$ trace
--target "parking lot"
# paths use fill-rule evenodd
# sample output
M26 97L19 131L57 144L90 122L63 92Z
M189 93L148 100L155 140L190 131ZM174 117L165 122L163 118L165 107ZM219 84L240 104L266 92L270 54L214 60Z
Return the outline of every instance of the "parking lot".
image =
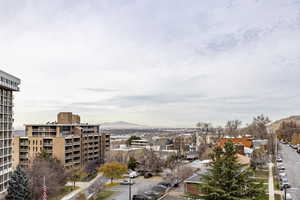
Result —
M132 190L132 195L139 194L137 193L143 192L149 190L158 183L162 181L163 180L159 177L153 177L149 179L145 179L141 176L132 180L136 183L131 186ZM129 199L129 186L127 185L121 185L113 187L112 186L111 190L116 191L118 192L107 199L109 200L124 200Z
M283 161L283 165L285 166L288 180L291 186L292 187L288 189L287 192L291 194L293 198L293 200L300 200L300 154L299 154L293 149L287 145L282 145L281 143L281 152Z

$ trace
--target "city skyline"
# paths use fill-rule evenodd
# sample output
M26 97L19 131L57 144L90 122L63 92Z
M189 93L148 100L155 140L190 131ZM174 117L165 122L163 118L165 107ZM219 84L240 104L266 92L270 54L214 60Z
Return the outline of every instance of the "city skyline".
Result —
M207 2L193 1L186 2L178 1L88 1L69 2L57 1L45 1L41 2L25 1L19 2L18 1L0 2L0 24L3 29L0 34L0 69L22 79L21 91L15 95L15 128L20 129L27 123L44 123L53 119L58 111L68 111L80 114L83 122L99 123L113 121L124 121L151 126L184 127L194 127L197 121L203 121L221 125L227 120L239 119L246 123L251 121L253 117L262 113L274 120L298 114L296 108L300 106L298 89L300 69L299 42L300 27L299 2L290 0L284 1L275 0L271 2L261 1L211 1Z

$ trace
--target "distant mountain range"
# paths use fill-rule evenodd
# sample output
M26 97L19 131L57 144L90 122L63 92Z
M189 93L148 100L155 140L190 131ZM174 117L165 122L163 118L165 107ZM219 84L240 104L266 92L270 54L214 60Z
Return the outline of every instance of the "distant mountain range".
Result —
M103 128L114 129L136 129L149 128L148 126L132 123L127 122L123 121L119 121L115 122L105 122L101 124L102 129Z
M25 136L25 130L15 130L13 134L15 136Z

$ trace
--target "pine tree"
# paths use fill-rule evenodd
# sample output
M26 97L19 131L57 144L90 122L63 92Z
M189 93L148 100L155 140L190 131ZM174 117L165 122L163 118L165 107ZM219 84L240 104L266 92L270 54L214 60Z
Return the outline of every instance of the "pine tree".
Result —
M127 166L128 166L128 169L135 170L135 169L137 166L137 162L135 158L131 156L129 157L131 158L129 158Z
M13 172L9 182L8 189L7 193L6 200L29 200L31 199L29 189L29 184L28 179L24 171L18 166L16 170Z
M252 170L247 168L243 165L238 163L236 155L237 151L234 146L233 142L229 142L225 144L224 150L219 147L215 148L214 152L212 155L213 162L212 167L208 169L208 173L202 176L201 181L199 188L201 194L197 195L189 196L195 199L212 200L252 200L256 200L263 199L265 195L265 188L262 183L257 182L253 177Z

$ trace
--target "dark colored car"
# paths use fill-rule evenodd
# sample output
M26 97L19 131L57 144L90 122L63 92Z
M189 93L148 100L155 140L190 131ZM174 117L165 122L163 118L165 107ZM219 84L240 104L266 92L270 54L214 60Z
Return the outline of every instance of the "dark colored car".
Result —
M143 193L145 194L143 195L151 197L155 200L159 198L161 195L152 191L148 191Z
M160 193L158 194L162 195L166 192L167 188L162 186L157 185L157 186L152 187L152 189L151 190L155 193Z
M150 172L145 172L144 177L145 178L150 178L154 175Z
M168 188L172 187L172 183L168 182L161 182L157 184L163 186L167 188Z
M172 182L173 187L178 187L180 183L179 181L176 181Z

